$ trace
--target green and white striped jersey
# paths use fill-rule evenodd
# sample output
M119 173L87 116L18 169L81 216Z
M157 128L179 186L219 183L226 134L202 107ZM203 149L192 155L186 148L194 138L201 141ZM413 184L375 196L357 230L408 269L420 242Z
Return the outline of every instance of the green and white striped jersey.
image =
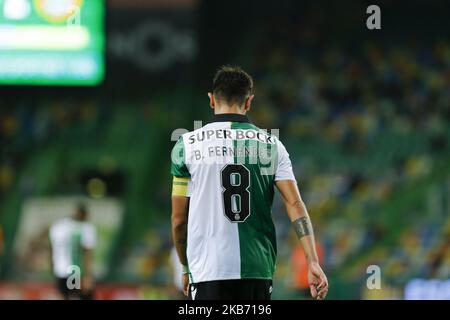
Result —
M64 218L54 223L51 227L49 233L52 249L52 253L53 271L56 277L64 278L70 275L70 266L77 266L81 268L83 264L82 257L82 249L94 249L96 242L96 230L94 225L88 222L83 222L75 220L71 218Z
M171 172L174 177L174 188L185 188L185 195L190 198L188 222L187 249L188 264L191 274L191 282L198 282L233 279L272 279L276 261L276 236L271 214L274 191L274 182L280 180L295 180L289 156L285 148L276 136L272 135L250 123L246 117L238 114L223 114L214 116L214 121L194 131L182 135L173 149Z

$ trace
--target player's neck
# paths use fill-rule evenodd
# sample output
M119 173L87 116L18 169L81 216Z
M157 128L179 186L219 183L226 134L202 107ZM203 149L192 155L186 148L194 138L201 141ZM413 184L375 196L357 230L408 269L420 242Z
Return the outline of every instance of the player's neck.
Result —
M246 115L246 110L237 106L229 106L223 105L225 106L216 106L214 109L214 113L215 115L222 114L235 114Z

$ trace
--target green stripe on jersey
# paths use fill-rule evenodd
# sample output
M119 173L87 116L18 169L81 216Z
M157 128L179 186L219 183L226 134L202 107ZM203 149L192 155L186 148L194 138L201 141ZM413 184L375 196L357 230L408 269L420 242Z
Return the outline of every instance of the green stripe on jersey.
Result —
M261 169L270 165L275 166L274 162L271 163L261 162L259 158L253 158L247 155L243 158L236 155L234 158L234 164L243 164L250 172L250 202L251 214L245 221L238 224L241 264L241 278L248 278L271 279L275 270L276 254L276 235L274 226L271 215L271 210L274 193L274 175L273 171L268 174L262 174ZM258 150L263 149L270 151L270 159L277 159L277 154L276 145L267 144L256 140L245 140L245 147L253 146L257 146ZM265 132L252 124L233 122L230 129L255 130ZM242 141L235 140L233 143L234 149L241 145Z
M81 270L83 274L83 270L82 262L83 264L82 257L81 236L81 231L79 227L77 226L76 230L72 233L70 240L70 247L71 251L72 265L78 266Z
M174 147L172 151L171 158L171 174L176 177L190 177L190 174L185 163L185 154L184 145L182 137L180 137Z

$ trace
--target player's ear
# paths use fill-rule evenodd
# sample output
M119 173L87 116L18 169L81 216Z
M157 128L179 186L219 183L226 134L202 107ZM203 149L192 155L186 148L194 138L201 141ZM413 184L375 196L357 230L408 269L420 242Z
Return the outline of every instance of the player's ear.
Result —
M210 106L213 110L215 106L215 100L214 95L210 92L208 92L208 96L210 101Z
M253 94L251 95L246 99L245 104L245 111L249 111L251 107L252 100L254 99L254 95Z

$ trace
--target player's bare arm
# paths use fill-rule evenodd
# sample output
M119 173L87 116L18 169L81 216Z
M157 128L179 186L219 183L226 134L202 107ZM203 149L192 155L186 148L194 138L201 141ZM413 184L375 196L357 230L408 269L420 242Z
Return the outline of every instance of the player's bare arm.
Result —
M281 194L287 210L287 213L299 238L307 259L309 268L308 277L312 297L318 299L324 299L328 290L328 283L327 278L320 266L315 246L315 242L313 228L305 205L302 199L299 191L296 182L292 180L282 180L276 182L276 185Z
M187 239L188 207L189 207L189 198L185 196L181 195L172 194L172 213L171 217L172 227L172 235L174 244L181 263L185 269L182 275L182 281L184 290L184 294L187 295L188 293L189 277L187 267L188 264L186 255Z

